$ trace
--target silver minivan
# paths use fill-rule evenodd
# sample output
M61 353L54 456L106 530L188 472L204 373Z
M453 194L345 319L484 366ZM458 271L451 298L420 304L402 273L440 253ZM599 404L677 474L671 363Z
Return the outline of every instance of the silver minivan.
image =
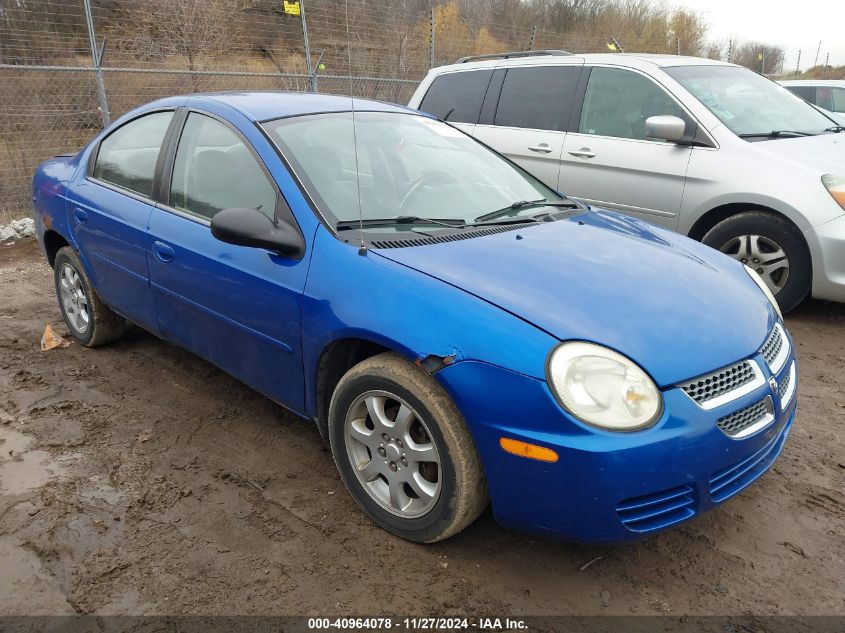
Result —
M560 51L535 51L469 58L429 71L408 105L441 117L499 151L554 188L590 204L626 213L689 235L740 260L758 271L786 311L795 307L807 296L845 302L845 139L844 128L778 84L743 67L707 59L664 55L628 54L571 54Z

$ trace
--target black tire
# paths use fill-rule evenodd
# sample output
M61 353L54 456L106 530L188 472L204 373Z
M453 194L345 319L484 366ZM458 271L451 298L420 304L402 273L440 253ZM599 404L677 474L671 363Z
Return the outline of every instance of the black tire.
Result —
M335 388L329 408L328 427L330 444L335 461L346 486L365 513L382 528L409 541L427 543L443 540L459 532L473 522L488 505L486 482L477 450L461 415L448 395L436 381L423 370L394 353L384 353L361 362L346 373ZM431 508L421 516L410 518L391 513L370 495L357 476L346 446L346 417L351 408L361 396L372 391L384 391L399 397L411 407L424 424L440 458L438 477L440 491Z
M789 265L788 275L782 286L774 293L782 311L786 313L797 307L810 293L812 281L812 263L807 245L801 233L789 220L775 213L759 210L749 210L730 217L720 222L706 233L702 240L704 244L725 252L743 236L757 235L777 245L784 251ZM755 269L754 262L749 261L748 265Z
M86 347L95 347L118 339L124 334L126 327L126 322L124 318L118 315L102 302L91 284L77 255L70 247L63 247L57 252L54 262L54 281L58 302L62 315L70 333L77 342ZM78 276L87 301L88 327L78 327L63 302L61 285L64 268L69 266Z

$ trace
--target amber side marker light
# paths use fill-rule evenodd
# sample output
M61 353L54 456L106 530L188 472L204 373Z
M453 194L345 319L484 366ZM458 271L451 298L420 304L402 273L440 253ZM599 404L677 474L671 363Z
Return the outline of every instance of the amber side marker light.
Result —
M559 457L555 451L544 447L508 438L502 437L499 442L502 449L507 452L518 456L545 462L552 463L558 461Z

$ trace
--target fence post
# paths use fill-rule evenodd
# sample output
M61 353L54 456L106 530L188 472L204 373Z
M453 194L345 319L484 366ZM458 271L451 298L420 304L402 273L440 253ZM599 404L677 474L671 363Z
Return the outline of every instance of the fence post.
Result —
M303 39L306 62L306 71L309 76L309 84L311 92L317 92L317 84L316 69L312 65L311 54L307 26L305 8L305 0L300 0L300 14L303 33ZM352 71L350 67L350 75Z
M529 51L534 50L536 43L536 39L537 27L535 24L532 28L531 33L529 45L528 49Z
M91 6L91 0L83 0L92 59L92 63L95 70L95 76L97 87L99 105L101 112L104 128L110 124L110 116L101 65L102 53L98 50L98 46L93 21Z
M436 64L435 63L435 42L436 20L435 7L433 6L430 13L430 59L430 68L434 68Z

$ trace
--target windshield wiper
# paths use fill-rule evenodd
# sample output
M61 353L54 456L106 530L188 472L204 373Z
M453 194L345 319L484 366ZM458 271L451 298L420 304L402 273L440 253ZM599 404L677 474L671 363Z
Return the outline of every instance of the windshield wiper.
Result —
M475 223L487 223L493 220L515 214L520 211L525 209L548 206L555 207L577 208L577 204L569 200L552 200L540 199L531 201L517 201L508 206L488 213L475 218ZM523 220L531 220L531 218L523 218Z
M833 126L825 129L824 131L837 133L845 131L845 126L837 125Z
M750 133L739 134L739 138L765 138L770 137L774 138L781 137L795 137L812 136L816 133L788 130L773 130L768 132Z
M464 228L466 225L466 221L462 219L439 218L426 218L415 216L398 216L391 218L374 218L362 220L348 220L340 221L335 225L335 229L339 231L360 228L368 228L384 226L403 225L433 225L444 226L450 228Z

